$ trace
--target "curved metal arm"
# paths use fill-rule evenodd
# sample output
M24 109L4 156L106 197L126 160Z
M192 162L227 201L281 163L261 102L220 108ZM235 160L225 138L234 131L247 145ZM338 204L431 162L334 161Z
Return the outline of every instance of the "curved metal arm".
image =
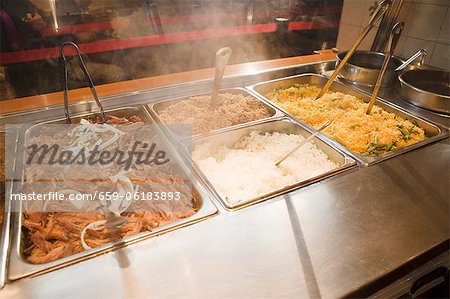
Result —
M67 46L71 46L75 48L77 52L77 57L79 66L84 74L85 79L89 86L91 92L101 112L102 121L106 122L107 120L103 107L100 101L96 92L94 84L91 77L88 72L80 51L79 47L73 42L64 42L60 48L60 61L63 65L62 74L63 85L64 99L64 105L65 115L67 123L71 123L70 115L68 105L68 76L67 61L66 57L64 53L64 48Z

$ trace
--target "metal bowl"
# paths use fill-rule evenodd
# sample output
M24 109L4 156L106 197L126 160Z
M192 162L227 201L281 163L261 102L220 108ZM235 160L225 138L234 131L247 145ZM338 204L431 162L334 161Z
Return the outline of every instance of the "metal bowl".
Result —
M400 75L399 79L401 86L400 93L403 99L417 106L437 112L450 115L450 73L445 71L429 70L410 70Z
M379 75L381 67L385 58L385 54L380 52L362 51L356 51L344 66L339 75L342 78L351 83L367 86L374 86ZM394 70L400 66L404 61L394 55L390 60L382 82L382 87L386 87L392 85L402 70L396 71ZM341 51L337 56L337 63L338 65L349 51Z

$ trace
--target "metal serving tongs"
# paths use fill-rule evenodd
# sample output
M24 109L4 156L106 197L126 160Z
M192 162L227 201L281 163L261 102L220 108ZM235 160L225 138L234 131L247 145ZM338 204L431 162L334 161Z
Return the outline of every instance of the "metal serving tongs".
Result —
M300 148L310 141L322 131L328 127L335 119L333 119L328 121L314 133L302 141L291 150L282 156L276 161L275 166L277 166L280 164L295 152Z
M212 90L211 103L211 107L214 108L217 106L218 96L219 92L221 88L222 79L224 74L225 69L229 61L232 52L231 48L227 47L218 50L216 54L215 65L215 74L213 86Z
M105 114L103 107L100 101L96 92L94 84L88 72L80 51L79 47L73 42L64 42L60 48L60 62L63 64L61 80L63 81L64 101L64 107L66 120L68 124L71 124L70 113L69 115L68 98L68 76L67 61L66 57L64 53L64 48L67 46L71 46L75 48L77 52L77 57L79 66L81 69L89 86L91 92L101 112L102 121L106 122L108 119Z
M362 32L361 32L352 46L348 51L346 55L342 60L323 87L319 93L316 98L317 99L323 96L328 90L336 78L343 67L347 62L356 50L368 33L382 16L383 16L390 6L392 1L386 0L381 2L373 14L369 22Z
M404 22L397 22L393 27L387 43L387 51L379 74L372 95L367 109L366 114L370 114L380 89L384 75L387 69L390 60L394 52L399 39L401 34L404 27Z

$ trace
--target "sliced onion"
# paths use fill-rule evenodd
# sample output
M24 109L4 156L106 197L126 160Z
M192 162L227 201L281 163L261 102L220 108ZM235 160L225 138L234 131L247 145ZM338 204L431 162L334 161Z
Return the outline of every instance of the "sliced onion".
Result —
M86 233L88 229L95 230L101 230L105 228L104 224L106 223L106 220L98 220L100 221L93 222L87 225L82 231L80 235L80 239L84 250L87 250L92 249L85 241L84 239L86 235Z
M107 124L90 124L85 118L80 120L81 125L75 128L71 131L71 135L78 137L72 143L69 147L80 146L88 146L91 140L97 139L96 143L89 149L91 149L98 145L100 150L105 148L117 141L119 137L126 133L111 125ZM110 139L105 142L100 138L98 137L97 133L107 132L110 131L114 133L114 134Z
M99 150L101 150L107 147L119 139L119 134L116 134L114 135L108 140L99 146Z

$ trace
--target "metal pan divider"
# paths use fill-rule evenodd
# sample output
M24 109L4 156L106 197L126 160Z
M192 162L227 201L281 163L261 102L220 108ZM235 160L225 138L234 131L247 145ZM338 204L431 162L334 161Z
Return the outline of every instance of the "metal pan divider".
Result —
M0 200L4 200L3 220L0 229L1 230L0 235L1 236L0 243L0 290L4 287L7 282L9 256L9 252L11 244L11 234L12 210L11 206L12 202L7 197L7 195L12 193L13 182L8 179L8 172L14 177L15 167L15 160L5 162L5 181L4 192L5 190L4 198ZM6 151L16 152L18 140L18 131L16 127L12 132L8 130L0 132L4 139L5 144L4 145L5 149L4 158L6 160ZM12 138L13 144L8 146L7 139L9 139Z

